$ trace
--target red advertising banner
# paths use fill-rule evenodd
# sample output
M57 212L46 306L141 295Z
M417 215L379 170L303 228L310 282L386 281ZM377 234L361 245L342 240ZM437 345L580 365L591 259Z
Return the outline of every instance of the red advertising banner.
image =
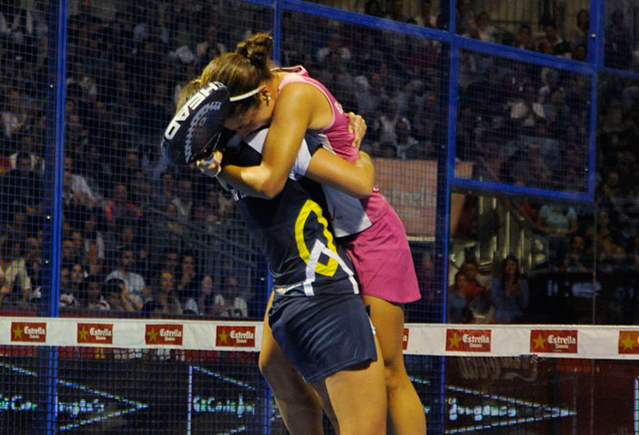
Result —
M245 326L235 325L231 326L223 325L217 325L216 342L216 346L221 347L244 347L251 348L255 346L255 334L256 330L255 326Z
M37 342L46 343L46 334L47 324L43 322L11 322L11 342Z
M446 351L473 352L491 352L491 330L475 329L446 329Z
M578 330L540 330L532 329L530 336L530 349L531 353L578 353Z
M620 331L619 334L618 344L618 348L619 354L639 354L639 331Z
M409 236L431 238L435 236L435 232L437 181L437 162L428 160L396 160L375 158L373 162L375 167L376 186L380 188L381 192L388 200L400 217ZM463 206L465 195L451 195L451 228L455 228ZM473 166L470 162L458 162L456 166L455 175L461 178L470 178Z
M145 328L145 343L148 345L182 345L183 339L183 325L179 324L147 324Z
M77 340L78 344L113 344L113 324L82 323L77 323Z

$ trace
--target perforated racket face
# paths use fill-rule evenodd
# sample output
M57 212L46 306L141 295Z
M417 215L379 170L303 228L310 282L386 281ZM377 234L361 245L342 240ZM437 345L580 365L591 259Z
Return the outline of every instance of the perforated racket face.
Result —
M230 104L228 89L222 84L218 82L211 82L203 87L188 100L172 119L164 133L161 145L162 152L167 161L175 165L188 165L203 157L210 155L219 141L221 131L229 112Z

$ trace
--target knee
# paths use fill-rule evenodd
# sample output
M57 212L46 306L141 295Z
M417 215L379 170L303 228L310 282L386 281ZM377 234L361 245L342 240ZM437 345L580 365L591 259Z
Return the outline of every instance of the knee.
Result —
M268 379L276 368L276 364L271 357L268 356L261 352L258 359L258 367L263 376Z
M406 382L409 381L408 376L403 364L399 364L390 362L384 366L384 373L387 391L390 393L399 389L401 389Z

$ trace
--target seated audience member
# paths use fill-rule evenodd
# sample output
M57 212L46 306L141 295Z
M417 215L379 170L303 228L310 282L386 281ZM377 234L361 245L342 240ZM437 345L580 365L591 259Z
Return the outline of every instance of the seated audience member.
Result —
M114 232L123 221L137 221L142 220L143 214L140 208L134 203L129 200L128 189L127 185L123 182L118 182L114 186L113 200L105 201L104 207L106 219L109 226Z
M103 279L99 276L89 276L86 280L86 299L84 305L88 310L109 310L110 306L103 292Z
M549 267L561 267L568 248L569 238L577 232L578 228L576 211L571 207L561 205L545 204L540 208L536 223L536 229L546 236L548 240L548 254Z
M107 279L103 286L103 294L111 310L120 311L125 311L129 312L136 311L135 306L130 299L126 291L126 285L123 280L115 278Z
M81 306L80 301L76 297L75 293L71 288L71 276L72 264L62 264L60 271L60 308L76 308Z
M535 51L535 46L532 35L532 31L530 26L526 24L522 24L519 28L517 33L515 37L515 47L522 49Z
M587 273L592 272L592 257L586 254L586 239L582 236L578 234L574 234L571 239L569 248L563 263L563 270L567 272L578 273Z
M176 279L176 289L177 295L181 303L185 304L190 299L196 299L198 296L199 283L197 279L198 275L195 262L195 255L188 252L182 256L181 266L179 272L174 276Z
M67 289L68 293L72 294L75 299L80 305L84 306L86 298L86 278L88 275L81 263L75 263L70 265L69 276L69 285Z
M516 323L522 319L525 311L528 307L529 303L529 293L528 282L526 278L522 276L517 258L513 255L509 255L504 259L499 276L494 276L491 290L493 300L495 307L495 320L499 323Z
M235 276L227 275L224 280L222 291L214 293L214 300L213 311L214 315L222 317L244 318L248 318L248 306L247 299L239 284L239 280Z
M448 300L448 323L462 323L463 316L462 318L464 308L467 307L467 300L465 292L468 284L467 278L463 272L460 271L455 274L455 283L449 288L447 300Z
M477 261L470 259L465 261L462 270L468 282L466 287L465 294L468 308L473 312L474 323L492 323L494 308L492 304L490 289L479 282L478 275L479 271Z
M559 36L556 24L551 22L545 24L543 29L545 34L544 38L540 41L540 46L547 46L553 52L545 54L550 54L560 56L565 56L570 53L570 48L568 44ZM542 51L541 49L538 51Z
M168 315L183 314L182 305L179 300L177 295L174 275L168 272L161 272L157 278L152 290L150 300L159 304L160 308L158 312L164 315Z
M146 284L143 277L133 271L135 266L135 252L129 247L125 247L120 249L120 256L117 268L107 275L106 280L109 281L115 278L123 281L128 298L131 302L136 310L141 310L143 303L143 298L146 291Z
M211 275L204 275L200 282L200 291L196 300L189 300L186 305L192 309L195 313L203 315L210 315L214 314L213 306L214 308L213 279ZM196 309L193 309L194 303Z
M632 52L633 48L632 31L626 23L624 12L620 9L615 9L610 16L609 23L606 28L604 42L605 40L605 66L624 70L628 70L632 64Z
M432 28L436 28L436 21L435 16L432 15L432 0L421 0L420 5L420 14L413 18L414 24L425 27Z
M573 49L580 45L587 46L589 39L590 23L588 10L582 9L577 13L576 18L575 26L568 30L567 34L567 38L568 42ZM573 54L573 60L578 60L574 58L574 52Z
M495 42L499 30L490 23L490 18L488 12L482 11L477 18L477 30L479 35L479 39L483 41L490 42Z
M6 305L24 304L29 301L31 290L31 280L28 274L21 241L4 236L0 237L0 302Z

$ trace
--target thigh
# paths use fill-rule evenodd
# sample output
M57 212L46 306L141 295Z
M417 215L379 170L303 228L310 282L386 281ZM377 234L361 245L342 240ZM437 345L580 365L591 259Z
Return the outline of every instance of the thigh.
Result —
M376 335L380 345L385 367L391 369L395 369L403 367L403 348L404 326L404 312L402 306L373 296L363 296L364 304L369 307L369 314L376 331Z
M339 434L361 434L374 435L386 433L387 397L384 375L383 362L379 359L356 368L352 368L340 371L313 385L320 396L326 409L333 414L337 422ZM380 352L379 346L376 342L377 351Z
M277 394L298 392L296 393L304 393L308 388L301 376L284 354L281 348L274 338L272 332L268 319L268 313L272 305L273 296L272 293L267 306L263 324L263 331L259 357L259 368L274 392Z

